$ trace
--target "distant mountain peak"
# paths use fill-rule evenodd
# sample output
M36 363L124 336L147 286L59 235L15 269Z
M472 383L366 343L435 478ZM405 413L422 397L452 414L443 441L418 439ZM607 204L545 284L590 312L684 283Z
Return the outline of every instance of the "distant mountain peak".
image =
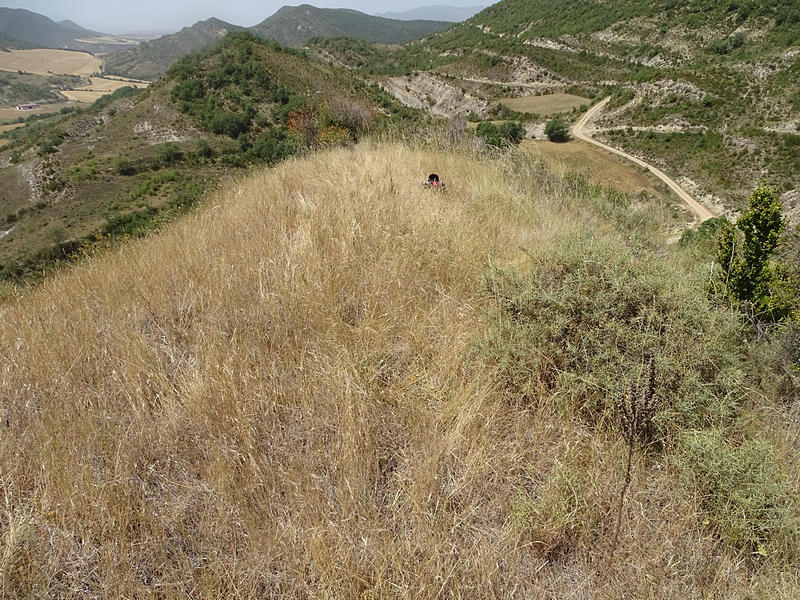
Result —
M487 4L468 7L461 7L446 5L434 5L419 7L405 11L378 13L377 16L385 18L400 20L417 20L421 19L452 22L460 22L468 19L484 9L489 5Z
M367 14L356 10L341 8L334 9L320 8L307 4L296 6L284 6L271 16L250 29L258 36L276 40L283 45L299 47L312 37L350 37L364 41L380 43L402 43L421 38L428 34L451 27L451 22L428 20L396 20Z

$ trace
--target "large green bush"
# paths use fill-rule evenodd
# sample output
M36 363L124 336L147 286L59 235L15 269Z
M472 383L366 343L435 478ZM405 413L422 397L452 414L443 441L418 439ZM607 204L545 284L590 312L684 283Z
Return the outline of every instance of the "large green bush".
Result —
M569 140L569 128L567 124L560 119L556 118L551 120L546 124L544 132L549 140L555 142L565 142Z
M487 121L477 124L476 133L485 141L488 146L499 147L505 147L518 144L525 138L525 129L519 122L511 121L500 124L499 126Z
M682 275L671 272L646 252L642 257L622 244L598 239L587 234L566 236L533 255L525 268L493 267L486 273L485 284L496 310L493 331L479 344L484 356L497 368L498 377L512 401L528 404L556 398L570 411L580 413L591 422L603 418L624 382L640 369L644 355L654 352L658 366L658 386L665 405L657 424L663 436L682 429L726 422L736 414L742 376L739 353L739 327L732 315L715 310L708 301L702 301L702 287L684 280Z
M800 522L797 515L797 497L793 493L775 458L775 450L766 442L749 439L738 444L726 439L726 431L719 429L707 431L693 431L686 434L681 442L680 466L685 477L698 495L701 505L718 534L729 543L751 554L767 556L780 555L786 557L798 554L797 541L800 534Z

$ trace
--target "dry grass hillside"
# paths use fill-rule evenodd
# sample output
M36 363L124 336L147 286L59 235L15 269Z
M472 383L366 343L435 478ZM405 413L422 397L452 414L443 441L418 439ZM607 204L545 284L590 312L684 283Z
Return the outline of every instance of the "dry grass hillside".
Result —
M0 596L7 598L796 598L800 589L793 539L799 472L796 458L797 426L783 420L783 409L749 393L736 344L739 328L733 316L708 306L700 274L685 271L650 243L668 210L630 211L620 195L589 188L576 177L555 177L522 153L487 162L470 154L364 143L263 170L210 198L205 207L156 235L71 267L0 307L0 488ZM646 348L657 351L659 418L651 449L636 452L615 558L609 561L626 450L613 423L612 401L627 379L639 377ZM732 476L728 456L709 474L708 449L741 458L768 447L769 455ZM729 518L726 486L749 485L761 495ZM431 169L443 175L451 192L426 194L419 183Z

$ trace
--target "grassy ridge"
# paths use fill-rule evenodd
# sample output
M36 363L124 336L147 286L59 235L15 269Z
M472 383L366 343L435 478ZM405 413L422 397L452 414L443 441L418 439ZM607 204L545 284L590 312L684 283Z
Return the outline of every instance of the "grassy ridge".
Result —
M578 588L603 597L760 594L789 599L799 590L793 540L798 472L792 457L798 428L789 421L773 429L783 408L748 397L738 321L706 302L702 274L656 254L665 213L652 208L632 211L624 195L588 186L580 177L555 177L523 153L488 162L467 152L364 143L285 163L234 185L161 234L71 269L4 307L0 327L4 434L0 439L5 497L2 577L5 593L18 596L141 596L166 586L175 597L453 597L566 596ZM637 454L616 563L606 564L624 450L613 423L613 399L629 379L639 378L643 349L658 351L659 432L654 447ZM426 194L419 183L431 169L446 177L450 194Z
M0 279L18 280L39 276L53 262L98 239L96 234L113 235L140 234L164 221L177 210L187 208L221 176L255 165L270 164L313 147L352 143L366 132L421 118L418 113L401 106L376 86L369 86L348 73L309 59L300 51L287 49L244 32L231 33L217 45L180 59L163 79L142 93L126 87L82 110L64 109L64 115L29 122L26 127L2 134L13 141L0 152L0 174L6 183L0 194L0 231L10 231L0 239Z

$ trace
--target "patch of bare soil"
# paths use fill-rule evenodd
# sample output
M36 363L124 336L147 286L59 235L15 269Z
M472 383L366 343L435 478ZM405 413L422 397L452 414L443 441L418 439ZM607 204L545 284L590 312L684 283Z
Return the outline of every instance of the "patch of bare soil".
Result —
M135 124L132 131L137 134L144 135L150 144L159 144L167 142L182 142L192 139L192 135L187 135L186 131L180 132L165 126L155 125L146 120Z
M784 208L784 212L794 224L800 222L800 189L794 189L783 193L780 197Z
M728 206L722 198L709 192L692 180L685 176L676 177L678 184L683 188L699 202L717 216L723 216L732 220L737 219L740 213Z
M487 102L461 90L452 84L428 73L416 73L411 76L390 78L383 84L385 89L405 105L414 108L427 110L436 116L451 117L468 114L472 112L484 115L488 107Z

